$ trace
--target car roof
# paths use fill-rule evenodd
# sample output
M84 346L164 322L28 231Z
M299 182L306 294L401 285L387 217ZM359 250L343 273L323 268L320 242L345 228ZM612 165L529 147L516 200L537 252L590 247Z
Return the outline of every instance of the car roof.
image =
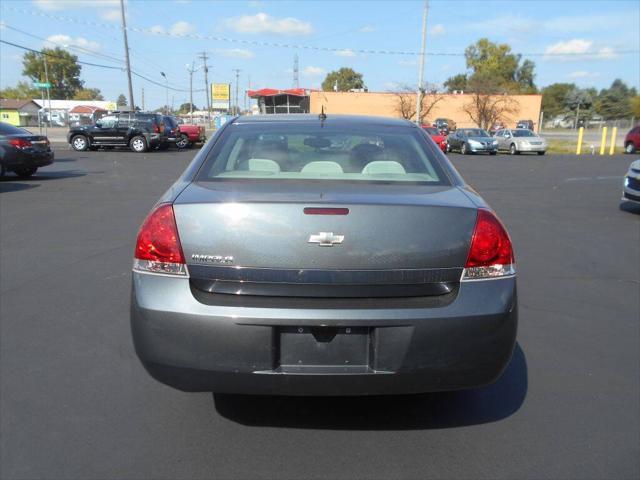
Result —
M415 124L404 119L374 116L352 115L343 115L326 113L326 117L322 122L327 125L357 125L384 126L407 127L417 128ZM270 123L293 122L291 123L311 124L320 122L320 116L317 114L269 114L265 115L250 115L237 117L232 121L237 124Z

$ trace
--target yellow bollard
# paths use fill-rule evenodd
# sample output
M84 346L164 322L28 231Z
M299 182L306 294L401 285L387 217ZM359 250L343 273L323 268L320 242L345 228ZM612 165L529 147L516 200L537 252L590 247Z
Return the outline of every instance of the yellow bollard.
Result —
M615 147L617 132L618 128L614 126L611 133L611 137L609 155L613 155L615 151Z
M576 151L576 155L580 155L581 153L582 144L584 131L584 127L580 127L578 133L578 141Z
M607 128L605 125L602 130L602 134L599 154L604 156L606 148L607 132Z

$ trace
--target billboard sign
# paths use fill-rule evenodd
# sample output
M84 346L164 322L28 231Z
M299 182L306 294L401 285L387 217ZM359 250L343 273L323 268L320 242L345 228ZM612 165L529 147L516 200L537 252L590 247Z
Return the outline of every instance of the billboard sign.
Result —
M224 83L213 83L211 86L212 109L230 110L230 84Z

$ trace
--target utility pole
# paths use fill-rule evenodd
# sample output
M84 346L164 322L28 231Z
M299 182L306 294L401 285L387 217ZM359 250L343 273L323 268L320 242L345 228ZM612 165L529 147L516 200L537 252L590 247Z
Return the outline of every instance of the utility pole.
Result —
M141 92L142 110L143 112L145 109L144 90L144 87L142 87Z
M165 73L164 72L160 72L161 74L165 79L165 89L166 95L165 106L164 110L166 116L167 115L169 114L168 108L169 110L168 93L168 79Z
M299 61L298 56L296 53L294 56L293 78L293 87L297 89L298 87L299 89Z
M205 87L207 103L207 112L208 126L211 127L211 110L210 95L208 79L208 71L207 62L208 58L206 51L199 56L203 61L204 71L205 83Z
M127 35L127 31L125 15L124 4L124 0L120 0L121 12L122 24L122 28L124 39L125 56L126 62L126 66L128 81L128 85L129 101L131 110L135 110L131 73L128 42Z
M48 106L49 114L49 121L51 124L52 116L51 106L50 91L50 87L48 87L47 89L46 87L47 93ZM43 59L45 75L45 81L48 85L49 83L48 70L47 60L46 62L46 57L44 54L42 55Z
M238 95L239 89L239 75L240 69L234 69L232 70L236 73L235 98L235 106L234 113L235 115L239 115L239 99Z
M190 93L189 112L191 120L193 117L193 74L195 70L194 62L192 62L191 67L190 69L188 63L187 65L187 69L189 73L190 79Z
M422 30L422 41L419 66L419 76L417 98L415 123L420 126L420 121L422 102L424 91L423 84L426 42L428 8L429 10L428 0L425 0L423 13Z

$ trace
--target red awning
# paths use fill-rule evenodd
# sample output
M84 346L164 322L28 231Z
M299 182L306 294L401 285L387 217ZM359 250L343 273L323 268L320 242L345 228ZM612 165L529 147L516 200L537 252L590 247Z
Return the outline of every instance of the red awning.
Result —
M297 96L301 97L309 95L308 90L302 88L286 89L282 90L267 88L257 90L249 90L248 94L250 98L266 97L280 95L286 95Z
M92 114L96 112L97 111L101 111L105 112L107 111L102 108L90 105L79 105L70 110L69 113L88 114Z

